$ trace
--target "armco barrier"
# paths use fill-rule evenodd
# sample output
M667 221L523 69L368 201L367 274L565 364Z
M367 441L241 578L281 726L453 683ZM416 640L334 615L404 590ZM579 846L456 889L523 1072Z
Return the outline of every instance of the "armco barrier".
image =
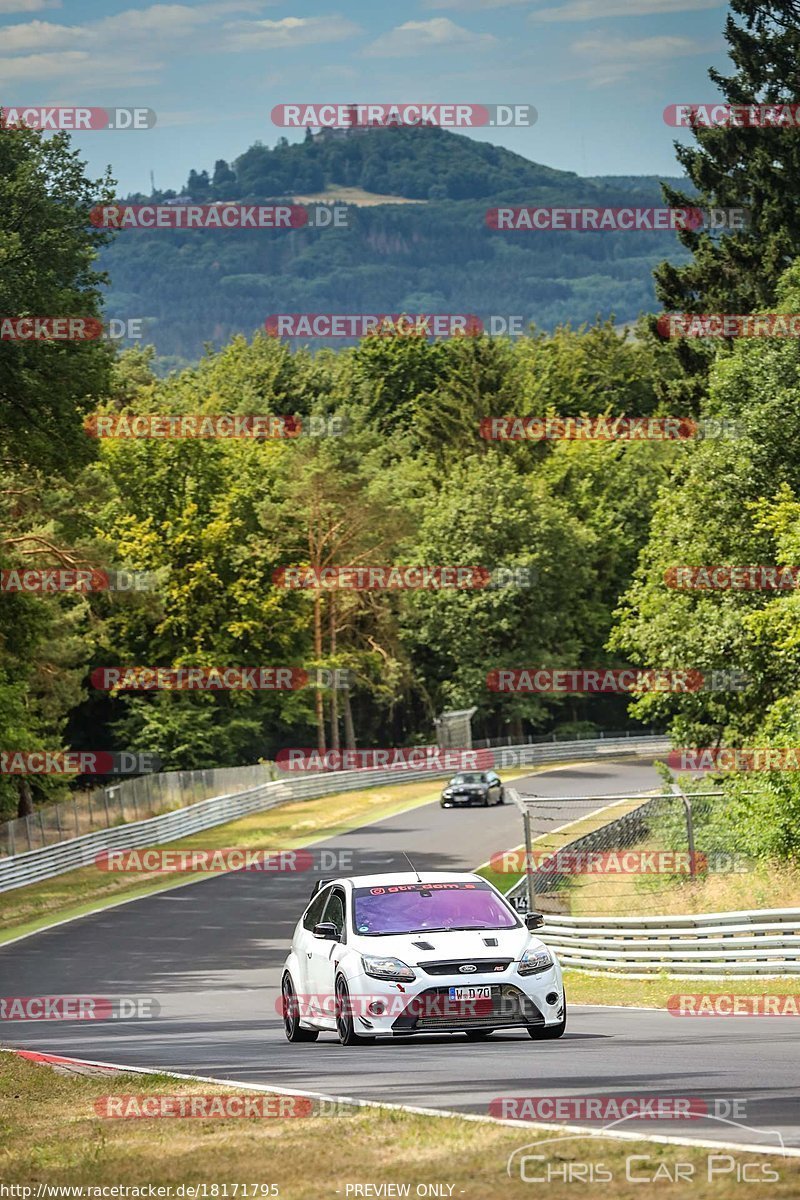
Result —
M49 878L81 866L91 865L100 852L108 849L141 848L173 841L229 821L241 816L287 803L338 792L442 777L427 770L394 770L326 772L294 778L287 777L244 790L210 798L189 806L154 817L83 835L53 845L0 859L0 892ZM668 739L659 735L636 736L497 748L491 751L497 770L519 765L539 765L555 761L582 761L593 758L631 754L663 754L670 748Z
M643 917L574 917L563 914L546 914L539 936L557 955L563 967L649 976L662 971L679 974L715 976L800 975L800 908L685 915L659 915ZM566 855L595 850L621 849L647 833L649 818L676 797L665 795L645 800L638 808L559 848ZM541 869L534 872L537 892L545 892L559 880L557 871ZM528 880L525 875L507 892L508 899L525 906Z
M554 950L563 966L598 971L615 971L636 974L651 974L663 971L694 975L800 975L800 908L686 915L670 915L639 917L570 917L558 915L547 919L540 932L541 939Z

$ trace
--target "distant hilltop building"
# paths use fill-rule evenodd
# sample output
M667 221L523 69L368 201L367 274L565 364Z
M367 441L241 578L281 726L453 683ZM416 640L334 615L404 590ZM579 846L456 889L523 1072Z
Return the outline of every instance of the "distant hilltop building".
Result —
M346 106L347 118L346 123L340 126L324 126L311 136L316 138L339 139L354 135L358 135L378 129L384 130L406 127L411 127L410 123L398 120L388 120L385 114L382 119L376 120L367 119L366 114L359 116L359 105L352 103ZM364 104L361 109L365 109L369 106Z

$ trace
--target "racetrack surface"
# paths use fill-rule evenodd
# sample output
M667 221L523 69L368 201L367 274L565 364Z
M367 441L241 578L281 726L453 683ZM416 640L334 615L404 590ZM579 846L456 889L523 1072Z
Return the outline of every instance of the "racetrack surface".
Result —
M705 1120L625 1123L625 1131L775 1146L776 1138L762 1131L779 1131L787 1145L800 1146L800 1023L790 1018L676 1018L663 1011L570 1006L568 1031L561 1040L537 1044L523 1031L497 1033L485 1043L468 1043L461 1034L394 1039L345 1050L333 1034L322 1034L317 1044L287 1044L277 1009L281 970L295 925L313 885L314 873L236 872L144 898L36 934L0 949L0 995L150 996L159 1001L160 1015L154 1020L2 1022L2 1044L118 1064L156 1068L365 1099L487 1114L491 1100L505 1096L661 1096L746 1101L739 1125ZM351 852L344 874L408 869L401 851L408 853L419 870L468 870L522 840L521 816L513 805L489 809L443 810L433 803L319 843L315 848ZM643 791L658 786L659 778L648 762L608 762L557 768L515 782L519 791L543 796L536 832L550 830L600 806L598 801L564 802L557 797ZM682 981L674 991L736 991L736 982Z

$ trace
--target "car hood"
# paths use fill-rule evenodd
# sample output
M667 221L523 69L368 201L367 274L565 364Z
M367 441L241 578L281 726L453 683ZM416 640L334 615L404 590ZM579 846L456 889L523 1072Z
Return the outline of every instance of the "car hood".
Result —
M376 956L395 956L411 967L423 962L447 959L476 960L494 958L509 958L516 961L525 949L531 946L539 949L544 944L524 929L515 929L478 931L425 932L374 937L359 936L355 939L358 952ZM496 944L486 944L495 938Z

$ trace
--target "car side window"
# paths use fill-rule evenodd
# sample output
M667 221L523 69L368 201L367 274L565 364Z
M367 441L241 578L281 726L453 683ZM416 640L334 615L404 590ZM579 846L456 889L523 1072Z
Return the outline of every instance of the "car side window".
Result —
M322 920L322 913L325 906L331 895L331 889L327 888L320 891L317 896L313 899L303 918L303 927L308 930L313 930L314 926Z
M343 893L339 889L335 889L331 895L325 908L322 921L333 923L336 927L338 939L343 941L345 924L345 902Z

